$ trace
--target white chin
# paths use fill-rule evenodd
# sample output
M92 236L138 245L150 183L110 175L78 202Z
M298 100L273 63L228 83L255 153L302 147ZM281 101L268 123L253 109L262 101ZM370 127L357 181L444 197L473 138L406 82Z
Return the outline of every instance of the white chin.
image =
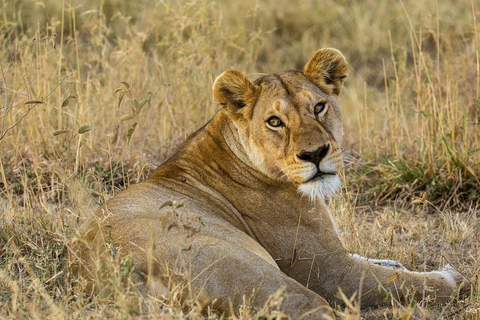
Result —
M323 201L326 198L335 194L341 185L341 181L338 175L327 175L313 181L304 183L299 186L299 191L304 195L310 198L311 201L314 202L321 200Z

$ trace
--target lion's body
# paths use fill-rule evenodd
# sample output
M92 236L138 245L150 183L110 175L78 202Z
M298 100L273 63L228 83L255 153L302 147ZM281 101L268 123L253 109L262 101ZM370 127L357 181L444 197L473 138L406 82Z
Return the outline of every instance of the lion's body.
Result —
M454 292L458 275L451 271L419 273L389 268L351 257L343 246L323 199L338 186L338 173L342 165L340 146L343 133L339 109L336 99L346 73L346 62L337 51L327 49L312 58L304 72L288 72L266 76L252 83L237 72L227 71L216 80L214 87L215 100L223 107L208 124L191 136L170 159L160 166L150 178L127 189L107 202L97 213L104 229L95 228L93 223L87 224L89 237L100 239L107 232L121 253L132 255L135 262L135 278L142 293L163 295L177 283L189 283L187 293L206 301L215 301L215 307L229 314L229 302L238 305L255 290L255 305L261 305L279 288L285 288L287 295L285 311L294 318L304 316L316 319L331 312L325 299L334 301L339 287L349 296L359 291L359 285L363 283L362 307L383 304L383 290L377 290L379 284L399 298L404 294L394 289L404 283L405 288L421 288L425 283L437 289L437 298L444 301Z

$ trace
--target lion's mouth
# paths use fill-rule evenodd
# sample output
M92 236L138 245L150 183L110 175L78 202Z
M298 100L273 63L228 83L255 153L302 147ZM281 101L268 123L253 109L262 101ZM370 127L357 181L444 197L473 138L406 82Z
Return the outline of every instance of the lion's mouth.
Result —
M318 170L316 174L305 182L306 183L317 180L323 179L327 176L334 176L337 174L334 172L324 172L320 170Z

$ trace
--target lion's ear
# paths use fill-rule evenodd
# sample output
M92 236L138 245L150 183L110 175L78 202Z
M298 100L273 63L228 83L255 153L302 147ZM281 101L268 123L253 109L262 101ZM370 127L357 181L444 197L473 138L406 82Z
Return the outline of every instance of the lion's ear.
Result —
M347 75L348 64L345 58L340 51L332 48L324 48L326 49L321 49L314 53L304 68L304 75L308 78L323 91L328 94L333 94L337 95L340 93L342 85Z
M245 75L238 71L234 70L227 70L217 77L213 85L213 95L215 100L220 106L225 107L229 105L233 106L238 109L253 101L257 95L259 87L252 83Z

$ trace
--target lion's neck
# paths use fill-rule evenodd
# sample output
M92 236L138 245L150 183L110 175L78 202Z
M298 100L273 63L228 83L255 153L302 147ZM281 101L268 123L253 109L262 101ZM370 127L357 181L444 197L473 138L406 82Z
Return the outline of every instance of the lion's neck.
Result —
M176 162L181 163L183 168L189 171L203 182L216 189L223 184L229 187L236 184L248 185L254 188L258 187L263 188L265 184L275 184L279 182L272 179L257 170L250 158L247 146L242 143L242 134L229 117L221 111L204 127L198 131L190 141L180 152L179 158Z
M247 146L241 143L244 139L241 136L242 134L233 122L227 118L219 120L225 122L221 134L221 138L223 138L226 147L231 150L235 157L239 160L246 166L256 171L253 163L248 155Z

